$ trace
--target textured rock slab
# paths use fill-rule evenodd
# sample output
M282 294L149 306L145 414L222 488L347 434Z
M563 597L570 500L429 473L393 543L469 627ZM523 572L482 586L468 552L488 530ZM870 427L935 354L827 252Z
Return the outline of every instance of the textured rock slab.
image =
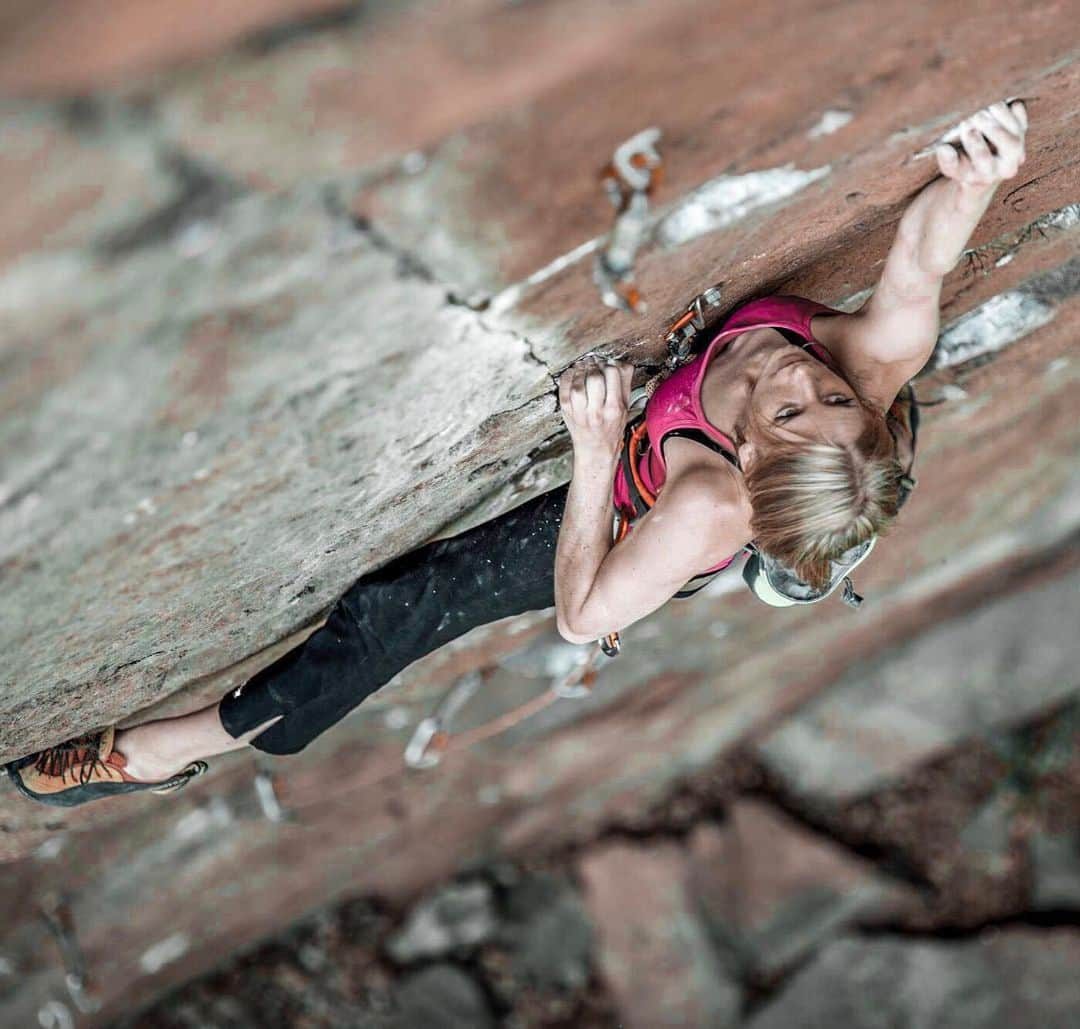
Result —
M1014 1029L1018 1026L1039 1026L1048 1029L1071 1029L1080 1006L1080 984L1075 973L1080 961L1080 934L1071 929L1051 930L1011 930L988 933L974 940L959 942L912 942L901 939L842 939L828 946L810 965L795 976L778 997L747 1022L748 1029L831 1029L837 1025L857 1029L883 1029L888 1026L947 1026L951 1029Z
M0 284L0 320L10 344L2 390L0 552L6 587L0 605L6 684L0 722L0 756L8 757L106 722L165 695L195 675L226 666L309 623L361 573L418 544L502 479L557 427L551 378L518 336L484 329L470 312L444 305L439 289L398 274L395 260L325 210L316 195L242 201L203 227L205 234L110 264L63 254L54 259L67 291L64 305L42 303L52 291L43 269L13 271ZM58 357L44 380L41 353L29 341L45 338ZM92 687L93 700L77 715L70 700ZM65 654L64 669L49 664L57 653Z
M826 802L850 799L870 790L958 740L1026 719L1077 692L1073 630L1080 577L1074 571L1057 579L999 599L956 625L945 625L853 671L761 742L757 753L796 795Z
M714 935L727 943L732 958L749 978L769 980L855 920L882 914L905 893L871 866L825 837L811 832L761 801L745 799L734 804L723 826L702 825L695 829L688 844L693 895L707 916Z
M686 887L686 855L673 844L642 846L615 844L591 850L580 863L586 901L597 930L599 968L615 996L622 1019L629 1029L649 1029L670 1025L716 1029L737 1024L741 991L711 948L705 928L698 919Z
M1041 214L1075 201L1075 67L1046 71L1063 52L1061 4L1016 11L895 13L878 5L710 7L721 28L656 48L610 46L611 33L594 32L604 63L532 106L507 91L518 109L453 137L364 197L382 202L387 233L366 232L353 259L353 228L310 196L242 203L171 232L126 235L138 259L100 264L77 252L35 258L3 280L5 502L0 540L20 542L4 569L4 655L33 647L29 685L3 683L7 753L166 698L176 711L214 698L214 683L242 673L232 664L315 619L349 577L431 533L510 479L514 462L558 426L553 405L511 385L528 350L556 365L594 344L656 354L660 324L703 280L730 279L729 300L779 285L832 303L870 286L904 199L932 172L901 163L946 123L1003 92L1038 92L1025 179L994 201L975 243L1025 231ZM47 892L68 892L104 1022L332 897L367 889L406 901L489 849L552 847L641 810L755 726L828 683L854 659L951 619L1013 585L999 580L1076 530L1076 303L987 363L935 372L925 389L956 385L968 398L928 409L917 496L861 581L875 605L854 618L844 608L767 613L725 585L632 628L633 661L584 704L419 779L400 768L407 731L461 667L495 662L516 639L499 627L410 673L283 771L277 790L293 822L269 823L256 806L248 757L235 755L177 799L132 798L62 813L28 804L0 783L0 851L19 860L5 868L3 957L15 967L20 989L3 992L0 1022L32 1026L42 1003L66 995L62 968L35 906ZM598 157L657 113L666 132L670 175L658 208L719 177L795 165L795 171L833 168L784 202L669 250L647 251L639 272L653 310L641 321L600 308L584 259L475 319L461 309L428 323L443 294L394 252L394 239L440 255L439 272L487 283L513 282L608 229L610 213L594 179ZM231 123L257 137L260 155L207 117L204 158L255 185L351 173L378 151L331 160L336 131L364 132L346 77L338 124L284 131L272 156L239 78ZM956 270L946 287L950 318L1069 260L1070 234L1025 242L1008 265ZM427 466L423 443L402 480L383 476L435 412L455 412L501 374L490 405L461 416L480 436ZM519 301L528 304L540 335L512 336L473 380L472 331L493 331ZM353 427L353 414L387 396L412 435L390 438ZM422 357L417 339L397 347L406 310L435 333ZM171 597L185 575L185 604L169 627L150 579ZM763 73L757 42L767 34L792 76ZM117 224L105 207L101 222L73 223L72 244ZM817 134L823 111L845 108L855 116L833 133ZM965 51L939 49L945 20L965 31ZM165 96L162 139L188 139ZM174 419L165 436L142 420L155 403ZM694 50L702 66L674 76L671 54ZM557 19L571 5L531 4L515 12ZM872 37L872 65L836 60ZM429 393L430 354L453 393ZM282 496L273 475L295 480L300 491ZM507 404L525 404L512 418L487 420ZM156 491L175 482L186 508ZM219 391L222 363L238 391ZM153 385L162 378L176 380L160 401ZM74 447L66 466L51 437ZM287 121L306 103L276 105ZM151 657L163 637L174 650Z

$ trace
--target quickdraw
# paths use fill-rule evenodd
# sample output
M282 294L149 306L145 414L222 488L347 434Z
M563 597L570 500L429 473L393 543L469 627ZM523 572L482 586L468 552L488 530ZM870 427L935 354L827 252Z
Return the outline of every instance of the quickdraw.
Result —
M642 313L647 309L645 303L633 280L633 263L648 230L649 201L662 177L664 165L656 147L661 135L658 128L649 128L637 134L617 147L611 161L601 170L601 181L606 194L616 210L616 218L605 247L596 255L593 276L605 305L620 310Z
M453 733L452 722L468 701L492 674L492 668L470 674L457 681L441 699L432 715L420 722L407 745L404 758L409 767L423 769L437 766L446 754L469 748L476 743L502 732L547 707L559 699L578 699L590 695L598 675L596 663L602 653L606 653L599 642L566 674L556 678L544 692L504 714L462 733Z
M664 337L668 354L664 367L664 373L669 374L688 362L694 354L697 337L705 328L707 323L707 309L716 309L722 304L722 283L717 283L693 298L686 310L669 328ZM662 380L655 376L646 387L649 398Z

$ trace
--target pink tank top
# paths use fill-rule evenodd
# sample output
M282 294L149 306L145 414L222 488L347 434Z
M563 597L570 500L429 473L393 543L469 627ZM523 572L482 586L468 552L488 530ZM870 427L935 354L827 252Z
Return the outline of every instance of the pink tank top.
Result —
M649 448L640 459L638 470L642 482L654 495L658 495L666 479L666 467L662 452L664 438L676 429L694 429L714 440L734 458L735 446L731 439L707 420L701 404L701 386L710 361L727 342L743 332L762 327L772 327L793 332L806 341L805 349L839 375L839 367L823 346L814 340L810 330L810 320L818 313L837 314L841 312L820 303L794 296L773 295L753 301L734 310L702 353L674 373L660 385L646 406L645 415ZM621 465L614 478L613 497L616 510L634 518L634 508ZM734 559L733 555L701 575L725 568Z

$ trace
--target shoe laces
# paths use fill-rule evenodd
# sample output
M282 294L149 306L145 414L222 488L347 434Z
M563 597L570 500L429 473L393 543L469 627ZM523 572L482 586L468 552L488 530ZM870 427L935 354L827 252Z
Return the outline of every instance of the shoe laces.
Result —
M57 777L66 782L69 772L75 781L83 785L87 784L97 770L106 771L106 761L100 757L99 751L102 733L98 732L76 737L40 752L34 760L34 767L43 775Z

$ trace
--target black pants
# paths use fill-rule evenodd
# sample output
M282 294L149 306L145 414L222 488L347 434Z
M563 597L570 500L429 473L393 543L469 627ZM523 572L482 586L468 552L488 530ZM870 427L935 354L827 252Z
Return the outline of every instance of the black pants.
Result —
M462 535L428 544L359 579L336 604L323 628L221 700L220 717L225 730L235 738L278 715L285 716L251 741L252 746L271 754L296 753L411 663L480 624L554 605L554 555L567 492L564 485Z

